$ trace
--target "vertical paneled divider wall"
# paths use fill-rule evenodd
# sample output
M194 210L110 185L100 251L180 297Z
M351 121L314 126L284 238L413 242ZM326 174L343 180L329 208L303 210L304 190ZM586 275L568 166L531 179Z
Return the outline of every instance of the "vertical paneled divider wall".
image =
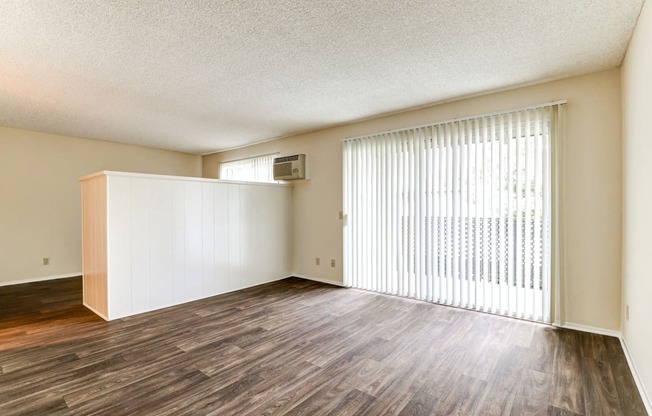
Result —
M82 178L82 231L83 235L84 305L105 319L110 320L211 296L283 278L291 274L291 187L285 185L230 182L188 177L177 177L116 172L100 172Z

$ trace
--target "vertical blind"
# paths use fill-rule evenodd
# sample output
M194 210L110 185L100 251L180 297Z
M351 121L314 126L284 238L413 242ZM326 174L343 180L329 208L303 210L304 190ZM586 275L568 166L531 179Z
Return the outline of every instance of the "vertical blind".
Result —
M552 178L551 147L555 139L555 125L560 105L551 104L532 108L349 139L343 142L344 209L346 214L344 237L344 283L348 286L544 322L550 322Z
M221 163L219 166L219 178L226 180L234 180L256 182L276 182L273 178L273 167L274 157L278 154L269 154L260 156L231 161Z

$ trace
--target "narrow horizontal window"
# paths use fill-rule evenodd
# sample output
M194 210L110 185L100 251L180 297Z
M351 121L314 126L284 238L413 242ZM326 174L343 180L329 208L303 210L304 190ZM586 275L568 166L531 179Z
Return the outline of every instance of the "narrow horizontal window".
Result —
M247 158L220 163L219 168L219 179L226 180L272 183L276 183L273 177L273 167L274 159L279 153L271 154Z

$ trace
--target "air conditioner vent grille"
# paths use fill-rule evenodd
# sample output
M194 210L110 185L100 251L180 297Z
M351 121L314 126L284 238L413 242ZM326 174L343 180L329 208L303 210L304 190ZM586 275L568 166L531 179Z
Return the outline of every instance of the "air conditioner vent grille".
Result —
M299 154L295 155L280 157L274 159L273 173L275 180L286 180L305 179L305 154Z
M299 154L295 155L287 156L283 157L279 157L274 159L274 163L282 163L287 162L298 161L301 155L297 155Z
M292 174L292 163L278 163L274 164L274 177L289 176L293 175Z

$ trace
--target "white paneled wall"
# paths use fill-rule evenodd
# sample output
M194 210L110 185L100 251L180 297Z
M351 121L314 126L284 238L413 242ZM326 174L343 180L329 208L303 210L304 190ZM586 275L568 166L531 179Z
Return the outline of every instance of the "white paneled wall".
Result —
M105 263L96 260L95 264L106 264L106 273L94 274L106 277L106 284L84 285L85 304L96 311L100 301L108 305L107 319L114 319L211 296L286 277L291 271L291 187L274 184L248 184L205 179L112 172L101 172L81 179L83 194L106 191L106 207L99 209L90 203L83 206L84 228L97 224L106 224L106 245L93 241L95 234L84 233L83 248L85 255L93 254L94 258L106 257ZM106 188L94 189L98 177L106 177ZM97 253L97 247L106 247L105 253Z

